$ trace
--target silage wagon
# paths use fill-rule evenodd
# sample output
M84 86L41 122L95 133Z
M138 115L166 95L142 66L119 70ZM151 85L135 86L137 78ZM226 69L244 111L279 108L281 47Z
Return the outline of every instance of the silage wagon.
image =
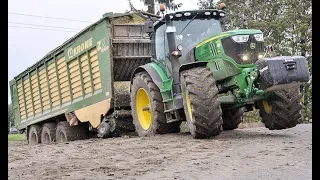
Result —
M14 114L19 130L26 131L29 143L33 144L42 143L52 143L55 139L59 142L87 138L89 130L96 131L101 137L117 130L133 130L130 108L129 94L131 73L138 67L150 61L153 46L149 37L144 31L145 14L140 12L121 14L106 13L100 20L91 25L49 53L39 61L15 77L10 83L11 97ZM148 14L153 18L158 18L158 16ZM100 134L97 129L100 125Z

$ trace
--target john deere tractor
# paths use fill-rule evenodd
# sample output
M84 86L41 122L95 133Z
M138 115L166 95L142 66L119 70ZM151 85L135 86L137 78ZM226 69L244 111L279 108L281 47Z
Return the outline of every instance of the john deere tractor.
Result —
M295 127L301 118L301 99L300 86L309 80L309 73L305 57L301 56L290 56L266 57L263 32L255 29L241 29L226 31L224 24L225 11L221 9L205 9L170 13L155 21L149 20L145 21L145 30L155 45L152 62L139 67L133 72L131 83L131 103L133 120L137 133L141 136L179 132L181 121L187 121L191 135L195 138L206 138L219 135L222 130L232 130L237 128L244 112L252 111L254 107L259 109L262 122L271 130Z

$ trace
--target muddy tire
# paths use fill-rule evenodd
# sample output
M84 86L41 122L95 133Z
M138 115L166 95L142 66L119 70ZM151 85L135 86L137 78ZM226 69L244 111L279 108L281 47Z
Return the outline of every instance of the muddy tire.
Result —
M137 73L133 79L133 83L131 87L131 102L133 122L135 129L139 136L148 136L157 134L176 133L180 131L180 126L181 122L169 123L166 122L166 117L165 117L163 100L159 89L146 72Z
M62 121L57 124L57 126L55 135L56 137L56 142L59 143L64 142L77 140L86 139L88 138L88 133L86 129L82 126L80 125L74 126L70 126L68 122L66 121Z
M301 108L302 110L301 100L302 96L300 92L299 88L293 88L289 89L286 89L274 92L269 101L259 101L258 104L259 109L259 113L262 119L262 121L269 130L277 130L295 127L301 119Z
M36 145L41 143L40 132L40 126L38 125L32 125L28 131L28 144L32 145Z
M240 124L242 120L241 117L243 116L244 112L244 108L242 107L243 108L227 109L222 109L223 115L222 114L223 124L223 130L230 130L237 129L239 124Z
M210 69L206 67L199 67L187 70L186 70L181 73L181 87L183 95L183 99L184 109L186 117L189 127L191 135L195 138L206 138L219 135L222 130L222 126L223 122L222 117L222 112L219 101L217 101L218 97L218 89L216 86L216 82Z
M55 135L56 129L56 123L52 122L51 123L47 123L42 126L41 135L41 143L44 144L51 144L55 142L55 138L56 134Z
M97 131L98 129L97 136L97 137L102 138L111 137L112 134L111 134L115 129L115 127L116 123L114 118L111 118L106 121L100 122L102 123L98 126Z

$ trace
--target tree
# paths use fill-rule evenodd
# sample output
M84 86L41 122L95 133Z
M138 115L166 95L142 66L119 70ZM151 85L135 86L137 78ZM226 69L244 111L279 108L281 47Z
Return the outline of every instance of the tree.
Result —
M200 8L201 9L214 9L216 5L217 4L213 1L215 0L199 0L197 4Z
M159 3L160 4L164 4L167 8L169 10L174 10L174 11L181 7L184 4L180 3L178 4L174 3L174 0L141 0L148 8L147 12L154 14L155 14L155 2Z
M12 109L12 105L10 103L8 106L8 130L11 128L10 125L13 126L15 125L14 121L14 117Z

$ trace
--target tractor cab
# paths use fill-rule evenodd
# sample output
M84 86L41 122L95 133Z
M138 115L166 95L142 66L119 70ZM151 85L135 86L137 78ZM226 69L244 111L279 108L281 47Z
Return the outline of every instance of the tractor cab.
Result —
M205 10L182 11L168 14L165 16L169 16L173 28L175 32L174 40L177 48L180 52L181 57L179 58L182 64L186 56L188 56L188 53L195 48L197 44L213 36L215 36L223 32L223 17L225 16L225 12L223 10L211 9L207 9ZM169 53L168 40L166 34L167 28L166 24L165 17L161 18L152 25L154 29L150 29L148 32L152 34L151 37L155 42L156 46L156 59L160 60L165 58L165 56Z

